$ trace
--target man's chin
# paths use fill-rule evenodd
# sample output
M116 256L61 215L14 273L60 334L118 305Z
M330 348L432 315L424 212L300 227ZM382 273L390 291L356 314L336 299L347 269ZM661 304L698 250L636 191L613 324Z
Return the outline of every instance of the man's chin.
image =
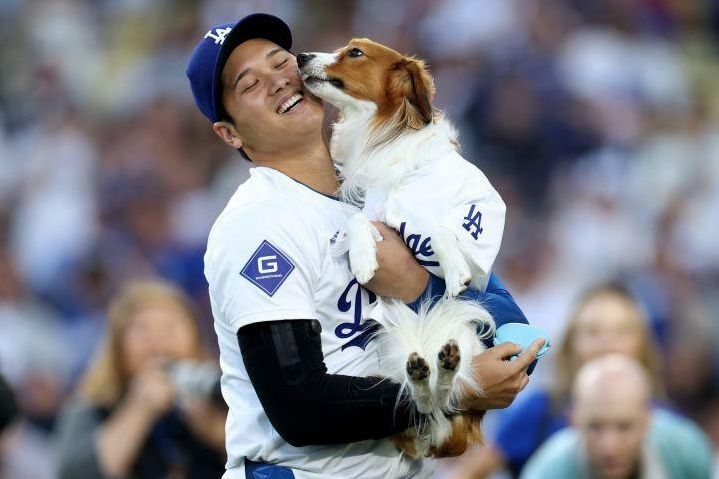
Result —
M304 94L305 100L315 104L321 107L325 104L324 103L322 99L314 94L306 88L304 90Z
M599 475L598 475L600 479L626 479L631 477L631 472L628 467L620 464L615 465L604 465L598 469Z

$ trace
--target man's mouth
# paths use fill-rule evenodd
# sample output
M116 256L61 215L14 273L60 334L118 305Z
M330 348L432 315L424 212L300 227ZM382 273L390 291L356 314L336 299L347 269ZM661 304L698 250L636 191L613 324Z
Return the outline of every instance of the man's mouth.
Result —
M291 111L303 101L303 92L297 92L291 97L287 100L277 109L277 113L281 114L285 114Z

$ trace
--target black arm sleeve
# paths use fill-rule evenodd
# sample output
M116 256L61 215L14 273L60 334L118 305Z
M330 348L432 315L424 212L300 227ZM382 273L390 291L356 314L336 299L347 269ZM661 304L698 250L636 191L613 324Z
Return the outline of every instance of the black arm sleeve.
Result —
M374 377L357 377L328 374L321 347L319 322L315 320L293 320L256 323L241 328L237 334L244 363L251 381L270 422L282 437L293 446L337 444L386 437L408 429L420 415L406 394L397 401L401 385Z

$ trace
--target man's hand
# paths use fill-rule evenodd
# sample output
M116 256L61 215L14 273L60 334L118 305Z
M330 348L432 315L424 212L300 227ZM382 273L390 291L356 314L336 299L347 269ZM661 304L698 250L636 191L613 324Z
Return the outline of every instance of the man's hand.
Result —
M397 298L406 303L410 303L417 299L424 291L429 281L429 273L421 266L396 232L381 222L372 222L384 239L376 243L379 268L372 279L363 286L381 296Z
M538 339L525 351L513 361L507 361L510 357L516 354L521 350L521 346L511 343L505 343L489 349L473 357L472 364L475 377L482 390L481 393L464 390L462 408L474 410L500 409L508 407L512 403L519 392L525 388L529 381L527 370L528 366L536 359L536 355L544 344L544 339Z

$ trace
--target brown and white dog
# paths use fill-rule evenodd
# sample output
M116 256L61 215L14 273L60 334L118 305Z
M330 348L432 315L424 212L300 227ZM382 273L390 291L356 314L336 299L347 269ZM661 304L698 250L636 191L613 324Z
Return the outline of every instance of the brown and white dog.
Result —
M461 453L468 443L479 439L478 418L463 415L447 421L444 413L453 409L460 400L459 382L472 389L478 390L468 359L484 348L476 332L479 325L490 335L495 327L491 316L476 302L452 299L471 285L473 289L484 290L501 243L504 225L505 205L483 173L459 154L457 136L452 126L432 105L434 86L423 62L366 39L354 39L334 53L302 53L296 58L306 90L338 107L341 119L334 124L330 147L332 156L341 169L343 181L340 193L343 199L362 206L363 210L352 218L346 228L351 269L361 284L369 282L378 267L375 242L382 238L369 220L380 220L397 230L422 264L431 272L446 279L446 297L434 309L423 308L418 316L403 305L389 301L382 302L384 313L373 315L384 327L380 333L382 373L408 387L418 408L429 420L414 443L402 445L405 451L419 455L432 451L443 455Z

